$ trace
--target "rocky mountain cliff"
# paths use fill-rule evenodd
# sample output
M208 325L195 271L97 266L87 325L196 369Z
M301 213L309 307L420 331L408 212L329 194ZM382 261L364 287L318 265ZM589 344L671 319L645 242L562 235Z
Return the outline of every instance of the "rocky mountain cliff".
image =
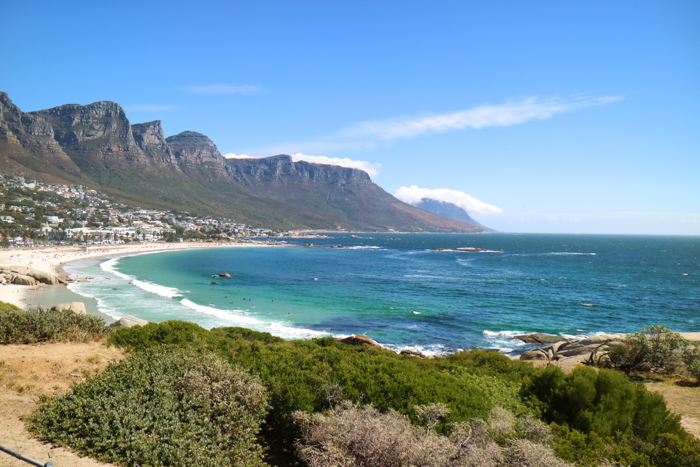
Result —
M358 169L293 161L290 156L282 155L259 159L225 159L208 136L189 130L166 138L159 120L132 125L119 103L103 101L87 105L69 104L45 110L25 113L13 104L6 93L0 92L0 169L3 173L20 174L51 182L79 183L108 193L122 200L169 209L182 209L204 214L232 217L241 222L285 229L326 229L436 231L482 231L473 224L448 219L401 202L373 183L367 173Z

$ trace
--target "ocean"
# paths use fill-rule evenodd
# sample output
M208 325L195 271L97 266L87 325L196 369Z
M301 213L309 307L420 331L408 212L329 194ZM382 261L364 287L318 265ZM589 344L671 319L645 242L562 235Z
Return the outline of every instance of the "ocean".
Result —
M116 319L128 314L154 322L176 319L194 322L204 327L240 326L292 339L363 334L394 350L409 349L433 355L478 347L516 354L530 347L511 337L518 334L538 332L580 337L606 333L631 333L648 324L662 324L678 331L700 331L700 237L518 234L388 234L332 234L328 239L299 239L288 242L298 247L282 248L255 247L190 250L73 262L64 267L71 274L96 277L88 283L70 284L71 291L96 299L100 311ZM476 248L480 251L464 251L456 248ZM226 272L232 277L211 277Z

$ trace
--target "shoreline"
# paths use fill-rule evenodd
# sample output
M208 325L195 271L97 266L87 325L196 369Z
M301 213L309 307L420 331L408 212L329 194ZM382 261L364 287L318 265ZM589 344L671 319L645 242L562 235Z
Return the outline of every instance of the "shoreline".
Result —
M65 264L76 261L97 258L107 259L124 256L196 249L259 247L283 247L288 245L257 241L241 243L162 243L156 242L125 245L69 246L61 246L41 248L0 249L0 266L26 266L53 273L64 280L71 275L62 268ZM80 301L85 303L88 313L99 316L110 322L115 320L97 309L97 301L93 298L83 296L68 289L66 285L40 285L32 286L9 284L0 286L0 301L12 304L24 309L39 307L47 308L63 302Z

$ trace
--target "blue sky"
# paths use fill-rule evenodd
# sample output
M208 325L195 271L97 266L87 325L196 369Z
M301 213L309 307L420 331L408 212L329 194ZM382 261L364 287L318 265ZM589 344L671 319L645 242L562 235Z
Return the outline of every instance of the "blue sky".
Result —
M492 1L418 1L96 2L42 2L5 0L1 2L0 86L22 110L29 111L65 104L112 100L123 105L132 124L160 118L167 136L191 129L209 135L223 154L258 157L286 153L313 160L333 161L365 168L385 191L410 199L427 194L467 207L475 219L498 230L524 232L700 234L700 1Z

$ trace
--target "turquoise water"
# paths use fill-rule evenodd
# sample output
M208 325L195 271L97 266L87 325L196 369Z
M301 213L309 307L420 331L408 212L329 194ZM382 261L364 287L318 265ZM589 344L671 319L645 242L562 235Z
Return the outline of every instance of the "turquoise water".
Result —
M481 235L432 234L373 234L352 238L348 235L335 235L330 239L301 240L297 243L314 242L314 248L224 248L180 251L119 258L100 263L93 260L69 265L69 271L97 276L94 281L70 286L75 292L97 298L100 310L115 318L131 314L153 322L181 318L207 327L242 326L290 338L364 334L393 349L410 348L433 354L478 346L512 352L525 348L509 337L518 333L541 332L578 336L600 333L632 332L647 324L663 324L680 331L700 331L700 237L681 237L503 234ZM478 252L432 251L436 248L476 247L487 250ZM222 271L230 274L232 278L211 278Z

